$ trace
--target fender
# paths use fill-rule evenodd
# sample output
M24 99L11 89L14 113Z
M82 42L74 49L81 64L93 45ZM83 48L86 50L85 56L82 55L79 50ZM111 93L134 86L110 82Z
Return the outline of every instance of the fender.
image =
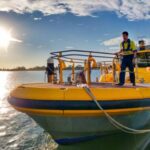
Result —
M65 69L66 68L66 64L65 64L64 60L58 59L60 66L61 69Z
M97 67L97 63L95 59L90 55L88 58L88 62L91 62L92 64L92 68L96 68Z

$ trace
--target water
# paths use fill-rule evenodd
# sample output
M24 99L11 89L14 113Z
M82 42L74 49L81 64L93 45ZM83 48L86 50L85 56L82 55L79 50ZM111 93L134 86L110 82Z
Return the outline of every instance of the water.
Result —
M29 150L34 149L48 149L52 150L56 148L57 147L56 143L54 143L51 137L46 133L44 133L43 129L38 126L33 120L26 115L15 110L9 105L7 101L7 97L12 89L18 85L24 83L39 82L43 82L44 78L44 72L42 71L25 71L21 72L0 72L0 150L21 150L25 149Z
M44 132L44 130L34 122L31 118L26 115L15 110L9 105L7 101L7 97L12 89L18 85L25 83L39 82L44 82L45 78L44 71L23 71L19 72L0 72L0 150L57 150L55 149L64 150L92 150L90 149L97 150L97 149L104 150L150 150L150 134L144 135L131 135L123 133L114 135L104 136L94 141L90 141L85 144L83 149L82 147L82 143L76 144L77 145L63 146L59 147L53 140L49 134ZM92 81L95 81L100 75L99 70L92 71ZM68 75L72 72L68 71L65 71L64 81L66 80Z
M10 106L7 101L7 97L12 89L19 85L23 83L42 82L44 82L45 78L45 74L44 71L22 71L18 72L0 72L0 150L21 150L28 149L26 150L36 149L41 150L45 149L49 150L48 149L52 150L57 148L57 144L53 141L49 134L45 133L44 133L43 129L38 126L31 118L24 114L17 111ZM92 72L93 77L93 81L99 76L99 72L95 70L95 73ZM69 71L65 71L64 81L65 80L66 82L67 77L71 72Z

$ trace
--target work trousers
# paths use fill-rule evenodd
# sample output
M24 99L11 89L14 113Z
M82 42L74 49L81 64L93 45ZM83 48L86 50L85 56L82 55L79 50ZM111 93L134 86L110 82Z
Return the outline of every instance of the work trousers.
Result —
M126 69L127 67L129 69L130 79L131 83L135 84L133 83L135 83L135 75L134 70L133 57L135 56L131 55L126 55L128 56L123 56L122 63L121 62L121 66L120 79L119 77L120 84L124 84L125 83L125 79Z

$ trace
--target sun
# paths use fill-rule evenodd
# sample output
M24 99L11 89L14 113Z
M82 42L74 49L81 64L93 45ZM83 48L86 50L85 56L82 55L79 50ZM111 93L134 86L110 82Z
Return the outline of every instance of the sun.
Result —
M10 30L8 30L4 29L6 28L0 27L0 48L4 50L7 50L8 47L12 38Z
M20 43L23 41L21 40L20 40L12 36L10 28L9 30L4 28L5 27L1 27L0 25L0 51L4 50L5 52L7 50L10 44L10 42L16 42Z

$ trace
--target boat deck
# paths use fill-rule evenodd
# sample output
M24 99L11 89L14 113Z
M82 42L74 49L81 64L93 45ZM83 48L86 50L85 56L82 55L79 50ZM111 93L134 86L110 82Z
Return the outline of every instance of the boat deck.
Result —
M43 83L42 83L31 83L27 84L23 84L22 87L41 88L70 88L83 87L84 85L85 84L81 85L83 84L76 86L78 85L71 85L66 83L60 84ZM92 84L88 86L91 88L149 88L150 86L150 84L137 84L136 86L132 86L132 84L126 84L123 86L118 86L113 83L92 83Z

